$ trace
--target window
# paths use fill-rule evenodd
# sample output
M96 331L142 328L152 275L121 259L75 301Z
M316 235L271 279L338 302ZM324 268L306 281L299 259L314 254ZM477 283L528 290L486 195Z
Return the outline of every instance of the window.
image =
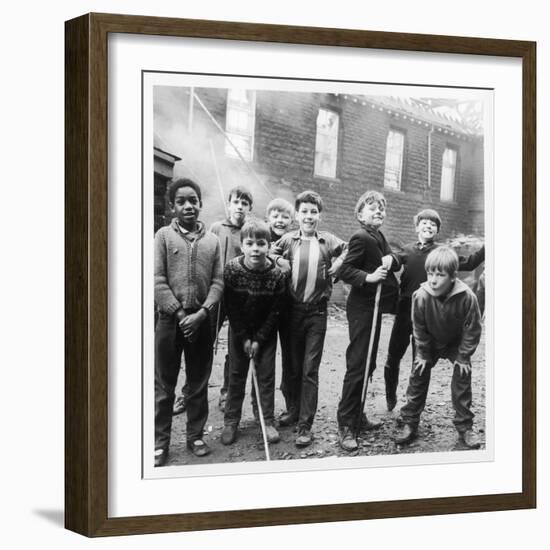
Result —
M454 194L456 170L457 158L457 150L447 147L444 152L442 162L441 187L440 199L443 201L454 201Z
M246 160L251 161L253 157L254 141L255 115L255 104L256 102L255 91L240 89L229 89L227 99L226 126L226 131L230 140L237 148L239 152ZM228 156L237 157L237 153L230 143L226 139L225 146L225 152Z
M403 161L405 136L403 132L391 129L388 134L387 140L384 179L384 187L397 190L401 190Z
M335 111L320 108L317 118L314 175L324 177L335 178L336 174L338 145L339 121L339 115Z

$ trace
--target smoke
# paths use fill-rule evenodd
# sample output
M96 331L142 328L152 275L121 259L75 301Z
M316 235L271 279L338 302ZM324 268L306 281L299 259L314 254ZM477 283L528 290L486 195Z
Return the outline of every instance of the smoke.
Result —
M248 166L240 159L226 154L226 138L197 100L193 102L192 120L190 122L191 87L154 86L154 133L159 147L182 158L174 166L174 177L190 177L201 185L203 196L203 207L201 219L208 224L225 217L225 206L230 190L238 185L247 187L251 192L254 200L252 216L264 219L266 205L275 197L284 198L294 205L295 195L294 190L300 187L300 175L295 166L290 165L283 173L280 168L272 170L269 159L273 159L272 166L276 165L277 144L264 143L256 144L255 148L262 146L262 164L255 159ZM312 126L304 122L316 119L319 101L312 103L310 95L320 96L320 94L298 93L302 101L297 101L297 92L262 92L257 98L255 126L267 127L274 123L294 129L287 134L297 141L291 145L298 151L305 141L315 139L311 132L304 133L304 129ZM203 89L193 90L221 127L225 130L225 111L227 89ZM274 151L264 151L272 146Z

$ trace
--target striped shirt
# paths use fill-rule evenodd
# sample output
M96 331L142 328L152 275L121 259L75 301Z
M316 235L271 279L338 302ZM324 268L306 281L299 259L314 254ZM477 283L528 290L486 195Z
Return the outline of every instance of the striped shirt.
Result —
M331 266L331 260L341 255L345 249L345 242L328 232L319 232L313 237L304 237L298 230L285 234L274 246L270 254L277 256L281 256L289 261L291 266L290 293L293 302L314 304L329 298L332 290L332 279L328 272Z

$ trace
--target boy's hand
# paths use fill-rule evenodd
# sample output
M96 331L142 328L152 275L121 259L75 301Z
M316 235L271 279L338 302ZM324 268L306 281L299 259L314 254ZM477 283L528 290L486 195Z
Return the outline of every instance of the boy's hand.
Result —
M254 341L251 345L250 347L249 356L251 358L255 358L258 354L259 350L259 346L258 342Z
M332 276L336 275L343 263L343 259L338 258L336 259L335 259L328 271L328 274Z
M386 270L390 270L393 262L393 256L389 254L383 257L382 258L382 265Z
M458 361L455 361L454 365L458 367L461 376L466 376L471 373L471 368L472 368L470 363L462 363Z
M280 268L283 273L290 271L290 262L282 257L278 257L276 261L276 265Z
M388 271L384 266L380 266L372 273L368 274L366 278L366 282L371 283L377 283L381 281L386 279Z
M247 357L250 357L252 343L250 339L246 339L248 340L245 340L243 346L244 352Z
M207 316L206 312L202 309L194 313L186 316L184 320L179 323L180 328L183 333L185 338L192 342L196 339L197 332L200 326L204 320Z
M413 372L421 377L426 367L428 363L427 359L422 359L416 358L414 362L414 367Z

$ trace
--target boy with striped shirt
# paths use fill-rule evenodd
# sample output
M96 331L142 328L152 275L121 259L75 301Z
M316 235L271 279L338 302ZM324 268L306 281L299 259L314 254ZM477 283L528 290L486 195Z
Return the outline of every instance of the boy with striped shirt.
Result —
M280 426L288 426L298 422L298 435L296 441L297 447L304 447L312 443L311 430L317 407L318 395L318 378L327 324L327 303L332 290L332 277L341 265L341 259L346 247L345 242L330 233L317 230L323 206L321 198L315 191L304 191L296 197L295 208L299 229L285 234L273 247L271 253L278 257L277 262L280 266L291 271L289 290L290 297L289 322L289 341L291 366L288 378L287 390L289 403L287 412L280 417Z

